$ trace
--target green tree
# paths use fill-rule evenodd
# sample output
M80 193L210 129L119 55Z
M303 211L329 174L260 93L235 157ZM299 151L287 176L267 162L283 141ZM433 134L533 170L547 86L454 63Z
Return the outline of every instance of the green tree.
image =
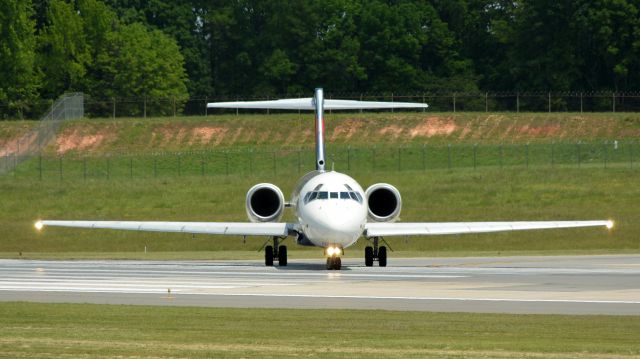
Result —
M141 98L145 97L159 99L183 101L189 96L185 85L186 77L183 65L184 61L175 40L157 30L149 30L143 24L135 23L134 24L121 26L119 31L111 34L108 43L109 49L97 59L99 67L103 75L101 82L103 86L103 94L108 97Z
M44 75L44 81L42 91L42 95L48 98L55 98L66 91L82 90L82 82L85 75L87 66L91 60L89 48L87 43L83 24L83 20L75 9L73 5L61 0L51 0L47 13L47 21L38 37L38 64Z
M0 0L0 102L6 103L9 107L0 109L9 111L1 116L12 115L16 111L21 114L27 107L30 101L36 99L40 79L35 66L35 47L34 22L31 18L33 11L29 2L18 0Z

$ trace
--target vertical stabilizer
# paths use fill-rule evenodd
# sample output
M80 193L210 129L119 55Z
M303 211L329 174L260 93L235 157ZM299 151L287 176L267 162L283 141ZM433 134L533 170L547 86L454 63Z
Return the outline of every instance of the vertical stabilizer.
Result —
M314 95L313 102L315 113L315 117L316 163L316 170L320 171L324 171L325 169L324 142L324 96L322 88L316 88Z

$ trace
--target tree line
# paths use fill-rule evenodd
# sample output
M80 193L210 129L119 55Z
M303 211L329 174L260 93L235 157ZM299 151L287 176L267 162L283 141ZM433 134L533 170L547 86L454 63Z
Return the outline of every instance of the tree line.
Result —
M28 102L38 98L52 99L67 91L82 91L94 98L171 98L181 100L189 97L306 94L315 86L324 86L333 93L447 91L631 91L640 89L640 0L374 0L276 1L254 0L0 0L0 102L17 111L28 110Z

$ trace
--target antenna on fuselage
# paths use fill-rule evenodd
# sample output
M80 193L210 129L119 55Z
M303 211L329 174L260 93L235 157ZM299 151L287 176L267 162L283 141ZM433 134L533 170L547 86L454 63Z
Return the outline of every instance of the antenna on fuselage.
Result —
M324 130L324 109L335 110L381 109L402 108L428 108L427 104L420 103L365 101L324 99L323 88L316 88L314 94L314 98L301 98L261 101L218 102L206 104L208 108L263 109L299 110L311 110L315 112L315 128L316 170L321 171L325 171Z

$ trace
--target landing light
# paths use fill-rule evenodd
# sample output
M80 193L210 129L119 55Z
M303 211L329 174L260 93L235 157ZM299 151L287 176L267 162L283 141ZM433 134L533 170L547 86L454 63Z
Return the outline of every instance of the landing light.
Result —
M42 230L43 226L43 225L42 221L38 220L39 221L36 221L34 225L35 227L38 231Z
M612 220L608 220L610 221L607 221L606 225L607 229L612 229L614 226L614 221Z
M341 254L341 249L338 247L327 247L326 252L327 255L330 256L337 256Z

